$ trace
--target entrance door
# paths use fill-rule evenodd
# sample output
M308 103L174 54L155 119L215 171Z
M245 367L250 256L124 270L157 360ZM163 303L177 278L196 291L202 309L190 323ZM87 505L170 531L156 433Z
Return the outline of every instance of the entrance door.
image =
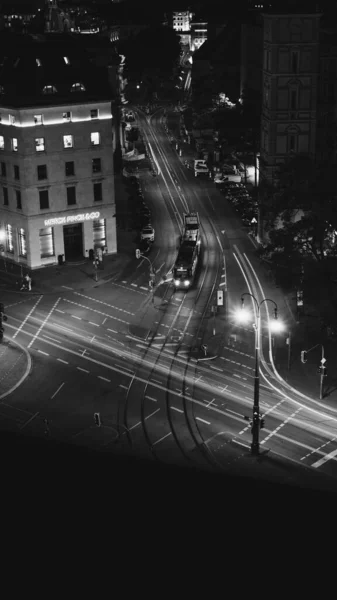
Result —
M79 258L83 258L83 237L82 224L78 224L74 225L64 226L63 230L64 234L64 240L65 260L74 260Z

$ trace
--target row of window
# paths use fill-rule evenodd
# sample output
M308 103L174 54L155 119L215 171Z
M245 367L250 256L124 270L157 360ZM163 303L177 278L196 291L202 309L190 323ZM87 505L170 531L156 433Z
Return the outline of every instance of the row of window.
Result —
M62 113L62 116L63 122L71 122L72 118L72 114L71 111L66 111ZM38 114L34 115L34 123L37 125L43 125L43 114ZM93 119L98 119L99 117L99 109L90 109L90 118ZM15 115L11 114L9 114L9 123L14 126L17 122ZM0 122L2 122L2 115L0 112Z
M73 84L72 84L70 88L70 92L82 92L86 91L86 89L82 82L77 82ZM57 88L53 85L45 85L42 89L42 93L46 95L55 94L58 92ZM0 94L5 94L5 90L4 86L0 86ZM41 66L41 64L39 65L37 66ZM38 58L37 61L39 60Z
M47 210L50 208L49 201L49 190L39 190L39 196L40 210ZM67 205L70 206L76 205L77 201L76 190L76 186L68 186L66 189L67 201ZM103 196L102 183L98 182L93 184L93 198L94 202L103 202ZM16 208L22 211L22 204L21 193L19 190L15 190L16 202ZM2 188L3 194L3 202L4 206L9 206L9 195L7 186Z
M43 164L37 166L37 180L44 180L48 178L47 165ZM94 174L101 173L102 169L101 158L92 158L92 173ZM75 176L75 165L74 161L66 161L65 164L65 176ZM20 180L20 169L19 165L13 165L13 174L15 180ZM7 166L5 162L0 163L1 168L0 172L2 177L7 177Z
M70 148L74 147L74 135L63 135L63 145L64 149ZM35 148L36 152L45 151L46 147L45 138L39 137L35 139ZM90 136L90 140L91 146L95 146L100 144L100 132L91 132ZM11 151L18 151L18 138L11 138ZM5 150L5 139L3 135L0 135L0 150Z
M53 227L47 227L39 230L40 254L41 259L55 256L54 234ZM94 248L102 247L102 248L106 246L106 223L104 219L93 220L93 242ZM17 230L18 252L20 257L26 258L27 256L26 234L24 228L18 228ZM13 228L9 223L5 227L5 242L6 252L10 254L14 254Z

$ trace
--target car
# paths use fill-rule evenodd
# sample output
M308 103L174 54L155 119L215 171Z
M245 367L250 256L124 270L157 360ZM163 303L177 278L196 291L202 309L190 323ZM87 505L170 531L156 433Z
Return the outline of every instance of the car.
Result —
M148 224L142 228L141 233L141 240L147 240L150 242L154 242L155 235L155 231L152 225L150 223Z

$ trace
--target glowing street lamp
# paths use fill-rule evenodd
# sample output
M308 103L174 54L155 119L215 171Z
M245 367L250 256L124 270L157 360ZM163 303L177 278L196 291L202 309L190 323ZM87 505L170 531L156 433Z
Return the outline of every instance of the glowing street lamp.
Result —
M260 450L259 437L259 429L263 426L264 422L260 415L259 400L260 374L260 331L261 323L260 308L263 303L270 302L274 305L274 318L269 325L270 330L275 331L281 331L283 327L282 323L278 321L277 309L277 305L273 300L266 298L259 303L253 294L247 292L241 295L241 308L236 313L236 320L242 323L246 323L251 321L252 313L246 309L244 305L244 296L250 296L255 304L256 308L256 321L253 325L255 330L255 362L254 385L253 423L252 424L252 441L251 450L253 455L258 455Z

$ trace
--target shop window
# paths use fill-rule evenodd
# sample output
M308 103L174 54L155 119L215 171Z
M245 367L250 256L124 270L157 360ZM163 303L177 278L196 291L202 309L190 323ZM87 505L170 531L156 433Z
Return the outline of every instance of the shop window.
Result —
M74 186L70 186L72 187L67 187L67 204L68 206L75 205L76 203L76 187Z
M72 121L71 120L71 112L69 111L63 113L63 121L68 122Z
M18 165L14 165L14 177L16 180L20 180L20 169Z
M65 162L65 175L68 176L73 176L75 175L74 162L72 161L68 161L70 162Z
M98 117L98 109L91 109L90 111L90 115L91 119L97 119Z
M38 165L37 168L37 174L38 180L42 180L47 179L47 165Z
M2 135L0 135L0 150L4 150L5 146L4 140L4 136Z
M40 229L39 233L40 247L40 257L45 258L50 257L55 255L53 229L51 226L46 228Z
M18 231L19 252L19 256L24 257L28 256L27 255L26 236L25 230L23 228L19 228Z
M38 114L40 115L34 115L34 123L37 125L41 125L43 123L42 120L42 114Z
M8 193L8 189L7 187L3 187L3 202L4 206L8 206L9 204Z
M6 227L6 249L7 253L14 253L13 237L13 233L12 226L9 224L7 224Z
M39 196L40 206L40 210L44 210L49 209L49 194L48 190L39 190Z
M93 223L93 240L94 246L95 248L100 247L105 247L106 245L106 228L105 219L100 219L98 220L94 220Z
M12 138L11 142L11 146L13 152L18 151L18 142L17 138Z
M93 159L92 160L92 173L100 173L101 171L101 159L99 158L95 158Z
M21 191L17 190L16 191L16 197L17 209L22 210L22 204L21 195Z
M68 148L73 148L73 136L71 135L64 135L63 138L63 145L65 149Z
M6 168L6 164L5 162L1 162L1 175L2 177L6 177L7 173Z
M45 149L45 142L44 138L35 138L35 149L37 152L46 150Z
M102 201L102 184L100 183L95 183L93 186L94 196L94 200L95 202Z
M100 143L100 133L98 132L91 132L90 137L91 141L91 145L99 145Z

